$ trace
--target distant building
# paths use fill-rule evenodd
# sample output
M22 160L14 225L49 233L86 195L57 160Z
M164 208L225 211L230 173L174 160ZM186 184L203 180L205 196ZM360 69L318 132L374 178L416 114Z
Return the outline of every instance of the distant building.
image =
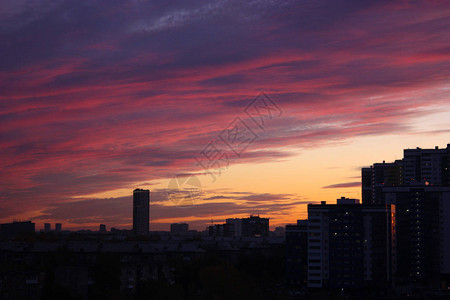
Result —
M60 223L55 223L55 232L61 232L62 230L62 224Z
M249 218L243 218L242 221L242 236L268 236L269 230L269 218L261 218L258 216L260 215L256 216L251 215Z
M185 223L174 223L170 225L170 232L173 234L185 234L189 232L189 224Z
M242 236L242 219L240 218L228 218L230 219L226 219L226 223L229 224L233 224L234 232L234 236Z
M106 225L104 224L100 224L99 227L99 232L104 233L108 230L106 230Z
M281 237L285 237L285 227L279 226L281 227L276 227L273 233L275 237L276 236Z
M307 220L298 220L296 225L286 225L285 229L286 235L286 277L289 290L296 291L304 290L307 286L307 280L308 266L307 261L308 251L307 244L308 240L307 225Z
M35 224L30 221L25 221L23 222L14 222L10 223L0 224L0 234L1 238L13 238L17 236L27 234L31 234L35 232Z
M208 227L208 232L209 236L226 236L230 237L234 236L234 224L228 223L224 223L226 224L218 224L212 225Z
M249 215L251 216L247 218L232 218L226 219L226 224L233 225L234 236L242 236L246 237L257 236L269 236L269 218L260 218L258 214L258 216Z
M51 224L49 223L45 223L44 226L44 232L50 232L51 230Z
M342 197L338 199L337 200L337 204L342 205L349 205L360 204L360 203L359 199L355 199L351 198ZM327 203L325 202L321 202L325 204Z
M393 273L395 269L395 207L391 205L362 205L353 199L342 198L337 200L337 204L328 204L324 201L320 204L308 204L308 288L341 288L352 289L371 288L379 290L390 287L393 281Z
M137 234L144 235L149 233L149 211L150 191L142 189L135 189L133 192L133 231Z

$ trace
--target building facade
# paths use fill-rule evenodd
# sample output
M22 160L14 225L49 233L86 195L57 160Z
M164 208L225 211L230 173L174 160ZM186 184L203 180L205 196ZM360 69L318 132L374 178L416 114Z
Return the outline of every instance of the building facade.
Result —
M303 291L307 286L307 280L308 266L307 262L308 254L308 220L298 220L296 225L286 225L285 229L286 235L286 273L288 288L292 291Z
M395 269L395 234L394 230L395 224L395 207L391 205L361 205L358 200L343 198L337 200L337 204L328 204L324 201L320 204L308 204L308 288L353 289L370 288L381 290L391 286Z
M142 189L135 189L133 192L133 231L137 234L144 235L149 233L149 211L150 191Z
M242 219L240 218L228 218L227 220L226 218L226 223L229 224L233 224L234 232L234 236L242 236Z
M447 278L450 278L449 262L450 250L449 246L450 240L449 210L450 202L449 192L450 188L450 144L445 148L421 149L423 148L405 149L403 159L390 163L375 163L369 168L362 168L362 196L363 204L395 204L397 213L397 224L396 228L398 257L395 278L397 285L415 286L420 285L430 288L444 287L445 290L450 285Z
M388 187L384 188L387 203L395 203L397 210L397 249L399 254L397 260L397 270L396 277L400 284L406 284L421 285L432 288L446 287L450 285L445 278L449 278L450 272L450 187L426 186L417 185L417 186Z
M208 235L211 236L223 236L230 237L234 236L234 224L228 223L224 223L226 224L218 224L212 225L208 227Z
M390 163L376 163L368 168L362 168L362 204L385 204L385 195L382 188L397 186L415 186L419 185L428 186L450 186L450 144L445 148L440 148L436 146L434 149L424 149L420 148L412 149L405 149L403 159Z
M362 178L362 204L384 204L385 202L384 196L382 189L387 186L397 186L403 184L403 160L397 160L392 163L387 163L383 161L383 163L374 163L371 167L362 169L361 180Z
M255 236L268 236L269 234L269 218L261 218L258 214L258 216L249 215L251 216L247 218L242 218L242 236L248 237Z
M233 225L233 235L236 236L252 237L253 236L269 236L269 218L262 218L258 215L251 215L247 218L232 218L226 219L226 224Z
M24 235L33 234L35 231L35 224L30 221L24 221L18 222L14 221L16 222L0 224L0 237L3 238L13 238L17 236Z

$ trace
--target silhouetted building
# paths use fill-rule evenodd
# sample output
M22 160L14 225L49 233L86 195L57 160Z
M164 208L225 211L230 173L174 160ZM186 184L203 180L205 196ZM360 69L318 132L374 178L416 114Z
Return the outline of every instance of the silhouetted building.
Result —
M226 224L218 224L212 225L208 227L208 232L209 236L227 236L229 237L234 236L234 225L229 223L224 223Z
M403 160L397 160L392 163L377 163L373 164L370 168L362 168L362 204L385 204L384 194L382 192L382 188L386 186L397 186L403 183Z
M280 227L276 227L273 233L274 236L283 237L285 237L285 227L279 226Z
M170 232L173 234L184 234L189 232L189 225L186 223L174 223L170 225Z
M448 151L447 152L444 156L443 154L442 163L442 185L445 186L450 186L450 144L448 144L446 150Z
M370 168L362 168L362 192L363 204L396 204L397 225L396 227L398 256L396 279L397 283L403 285L421 285L432 288L449 286L450 270L449 258L450 228L448 219L450 179L450 144L447 144L447 148L443 149L436 147L432 149L405 149L403 159L390 163L375 164Z
M61 232L62 230L62 224L60 223L55 223L55 232Z
M234 228L234 236L242 236L242 219L240 218L228 218L230 219L226 219L226 223L229 224L233 224Z
M99 232L104 233L108 230L106 230L106 225L104 224L100 224L99 227Z
M269 218L260 218L258 214L258 216L249 215L251 216L247 218L232 218L226 219L226 223L233 225L234 231L234 236L242 236L246 237L257 236L269 236Z
M150 191L142 189L135 189L133 192L133 231L137 234L145 235L149 233L149 209Z
M49 223L45 223L44 226L44 232L50 232L51 230L51 224Z
M307 244L308 240L307 225L307 220L298 220L296 225L286 225L285 229L286 237L286 277L289 290L293 292L304 290L307 286L307 259L308 253Z
M443 285L442 281L450 276L450 187L424 186L405 186L401 187L387 187L383 190L386 195L386 202L396 204L397 212L396 216L397 222L396 226L397 234L397 249L399 254L397 260L397 280L402 284L423 285L432 288L438 288ZM450 285L450 282L444 283L445 288Z
M385 204L385 195L382 190L384 187L395 186L415 186L419 185L442 186L448 186L450 183L450 143L447 148L443 149L436 147L433 149L423 149L419 148L413 149L405 149L403 159L390 163L376 163L369 168L362 168L362 204Z
M395 207L391 205L361 205L358 200L343 198L337 200L337 204L328 204L324 201L320 204L308 204L308 288L324 288L368 289L372 288L381 291L391 286L395 264L395 254L394 250L395 240Z
M30 221L25 221L23 222L14 222L10 223L0 224L0 233L1 238L13 238L17 236L27 234L31 234L35 232L35 224Z
M443 162L445 162L450 150L450 144L448 144L446 149L439 149L436 145L435 149L423 149L419 148L413 149L405 149L403 161L404 163L404 184L408 185L412 183L415 184L422 183L420 184L441 185L444 183L444 177L448 176L449 170L445 170L445 166L443 169Z
M249 218L242 218L242 236L268 236L269 230L269 218L261 218L258 216L260 215L256 216L251 215Z

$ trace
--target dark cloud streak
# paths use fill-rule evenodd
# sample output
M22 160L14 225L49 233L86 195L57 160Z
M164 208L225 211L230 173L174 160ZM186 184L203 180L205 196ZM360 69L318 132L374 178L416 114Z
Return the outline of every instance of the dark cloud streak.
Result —
M250 1L198 1L191 4L180 0L169 5L166 1L88 2L67 0L56 3L23 1L7 5L0 19L0 188L3 197L0 206L2 219L29 210L30 217L50 209L55 205L83 195L131 187L134 183L169 178L175 174L204 172L195 163L194 157L236 117L243 116L243 110L263 88L283 109L283 117L272 123L236 163L258 163L283 160L297 154L284 149L316 147L356 137L397 133L411 134L413 130L407 121L431 112L429 108L448 103L447 89L449 64L448 37L449 19L444 17L450 10L447 1L392 2L388 1ZM231 194L210 196L212 200L222 198L232 200ZM247 194L240 199L249 202L252 196ZM266 202L278 201L268 194ZM337 188L350 182L323 188Z

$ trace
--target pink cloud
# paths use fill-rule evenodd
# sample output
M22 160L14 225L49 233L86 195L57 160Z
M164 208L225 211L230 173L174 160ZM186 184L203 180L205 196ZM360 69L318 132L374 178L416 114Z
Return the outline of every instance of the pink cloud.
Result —
M288 158L293 153L285 152L284 147L317 147L335 140L390 133L412 133L407 121L430 112L431 108L448 102L448 93L440 89L448 84L448 44L446 32L450 24L443 16L450 8L445 1L339 5L325 0L312 4L289 3L283 6L267 4L256 11L243 4L239 13L249 17L235 19L232 4L222 11L222 18L204 19L194 14L186 24L159 31L130 31L137 19L151 23L160 19L156 12L166 14L172 10L164 5L156 7L139 7L143 15L133 13L134 5L103 7L95 5L85 13L84 4L71 4L73 9L65 20L58 17L66 13L64 6L54 6L34 20L20 20L20 13L0 22L11 24L0 33L0 40L5 46L0 53L0 169L3 219L18 212L46 210L52 205L82 194L128 187L133 183L170 177L175 173L202 172L193 158L237 116L247 120L243 110L261 90L265 90L283 108L283 117L272 122L268 131L258 133L258 138L237 163L258 163Z

